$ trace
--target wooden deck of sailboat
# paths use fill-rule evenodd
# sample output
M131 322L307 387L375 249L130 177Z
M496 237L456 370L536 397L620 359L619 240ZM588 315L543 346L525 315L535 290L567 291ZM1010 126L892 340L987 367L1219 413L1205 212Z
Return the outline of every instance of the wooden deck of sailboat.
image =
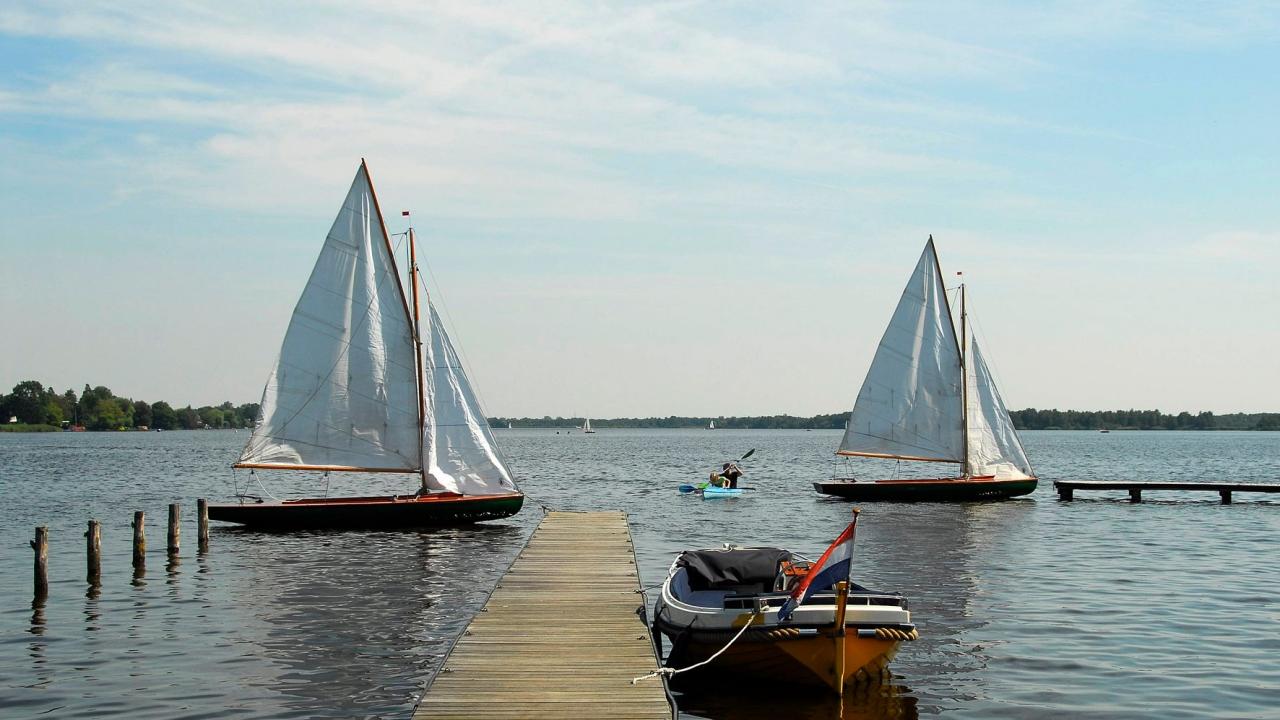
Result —
M651 678L632 685L630 681L659 667L648 629L635 612L644 603L626 516L623 512L551 512L545 517L485 605L458 640L415 711L414 720L430 718L672 718L672 712L661 680Z

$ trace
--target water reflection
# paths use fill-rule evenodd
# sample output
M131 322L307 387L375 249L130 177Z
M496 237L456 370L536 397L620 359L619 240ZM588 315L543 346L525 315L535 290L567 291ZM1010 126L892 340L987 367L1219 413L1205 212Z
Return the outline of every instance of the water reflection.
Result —
M431 670L441 662L449 644L481 604L493 581L523 540L521 529L507 525L425 532L314 533L274 534L244 532L241 560L256 569L241 588L256 623L265 628L258 642L261 655L271 660L276 670L270 684L287 706L308 716L349 717L372 707L386 707L388 692L399 695L407 709L415 703ZM405 673L406 666L419 668L417 673ZM397 685L388 679L403 678Z
M764 691L745 684L731 689L720 687L715 692L677 695L681 717L730 718L745 720L774 720L781 718L800 720L864 720L891 719L914 720L919 717L918 703L908 687L897 683L887 684L876 683L848 689L843 697L781 686Z

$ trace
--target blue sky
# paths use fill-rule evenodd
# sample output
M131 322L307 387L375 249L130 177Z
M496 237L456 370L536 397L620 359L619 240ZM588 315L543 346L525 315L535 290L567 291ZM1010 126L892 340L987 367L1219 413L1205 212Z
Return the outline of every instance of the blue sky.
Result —
M1280 410L1278 152L1280 13L1261 3L890 3L734 4L221 3L172 5L15 2L0 17L0 299L0 384L31 378L62 388L92 382L138 398L196 403L257 400L293 306L361 156L367 159L392 231L402 229L398 209L412 209L425 257L490 413L507 415L808 414L850 407L879 337L927 235L933 233L946 271L964 270L988 357L1011 407Z

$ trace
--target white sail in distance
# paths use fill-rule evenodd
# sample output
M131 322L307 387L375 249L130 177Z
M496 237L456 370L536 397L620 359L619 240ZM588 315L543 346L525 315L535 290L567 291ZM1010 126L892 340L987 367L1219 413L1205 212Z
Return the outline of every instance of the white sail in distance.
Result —
M1034 475L1011 418L995 385L994 380L979 349L976 338L970 338L967 360L969 368L968 453L970 471L973 476L994 476L999 480L1031 479Z
M426 484L431 491L478 495L503 494L517 491L510 472L499 453L488 423L447 333L432 303L428 302L427 327L424 332L423 362L424 388L426 393L422 443L427 471Z
M929 239L877 349L850 416L838 454L942 462L964 461L962 375L959 347L933 245Z
M415 472L421 467L415 347L408 308L367 171L362 162L293 313L278 358L263 393L258 420L236 466L265 468Z

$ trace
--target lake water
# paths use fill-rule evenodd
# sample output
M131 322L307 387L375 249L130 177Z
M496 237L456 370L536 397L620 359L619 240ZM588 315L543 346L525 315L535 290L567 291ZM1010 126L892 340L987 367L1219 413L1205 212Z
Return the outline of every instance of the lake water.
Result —
M1 717L258 718L407 718L429 677L540 518L542 508L627 510L645 585L658 585L675 553L725 542L773 544L816 556L847 522L852 505L817 495L809 484L843 467L831 461L838 431L600 431L593 435L537 429L497 432L529 498L520 516L474 528L428 532L262 534L215 526L209 553L195 553L194 500L229 498L234 477L228 467L247 436L229 431L105 434L0 435L0 713ZM837 704L786 688L750 693L743 687L680 701L686 717L726 718L1027 717L1280 717L1280 497L1245 494L1223 507L1214 493L1148 493L1138 505L1122 494L1081 493L1072 504L1056 501L1053 479L1100 479L1280 481L1280 433L1027 432L1023 438L1042 485L1030 498L987 504L862 505L854 577L862 585L906 594L923 638L903 645L891 680ZM713 501L678 494L675 487L754 447L742 484L755 489L741 499ZM40 523L50 526L50 595L43 609L31 606L31 536ZM84 583L84 528L91 517L103 521L103 586L94 594ZM147 511L150 550L145 577L134 578L129 560L132 511ZM412 479L333 476L330 494L412 489ZM184 503L184 550L177 562L167 562L164 547L165 512L169 502ZM325 492L322 476L275 473L265 488L276 495ZM896 473L890 462L857 474Z

